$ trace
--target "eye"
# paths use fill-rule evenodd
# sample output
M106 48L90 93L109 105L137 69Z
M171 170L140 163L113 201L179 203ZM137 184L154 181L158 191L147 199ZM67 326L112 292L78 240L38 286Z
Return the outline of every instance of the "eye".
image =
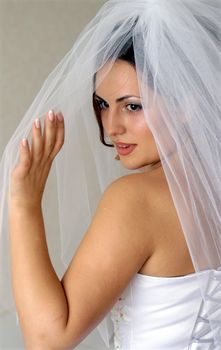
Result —
M142 105L138 104L127 104L126 107L130 112L137 112L142 109Z
M108 104L104 101L100 100L96 100L97 105L100 111L105 109L108 108Z

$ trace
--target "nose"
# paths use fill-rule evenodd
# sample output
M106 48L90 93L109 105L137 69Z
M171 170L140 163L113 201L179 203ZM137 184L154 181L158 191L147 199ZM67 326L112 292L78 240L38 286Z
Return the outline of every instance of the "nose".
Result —
M109 110L106 114L103 120L103 126L108 136L113 136L120 135L124 133L125 133L126 129L123 119L119 114L114 111Z

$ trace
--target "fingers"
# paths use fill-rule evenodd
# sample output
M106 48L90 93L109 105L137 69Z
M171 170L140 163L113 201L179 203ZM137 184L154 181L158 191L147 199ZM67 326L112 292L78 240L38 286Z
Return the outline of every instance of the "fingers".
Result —
M31 146L29 146L28 140L24 139L20 142L19 149L19 161L15 168L12 171L11 177L13 184L18 183L17 180L19 180L19 184L23 183L23 188L24 183L28 184L28 188L38 188L38 192L42 194L51 166L52 162L64 143L64 121L62 113L47 113L44 122L44 131L42 132L41 124L39 119L36 119L32 126L32 135ZM13 187L16 188L17 185Z
M23 139L21 143L20 144L20 153L19 162L17 166L15 168L13 172L13 176L14 175L21 179L25 177L29 172L31 165L31 154L29 146L27 139Z
M20 166L21 170L24 175L28 172L31 164L31 157L30 150L29 146L28 141L27 139L23 139L21 144L20 145Z
M60 150L64 142L64 121L62 113L60 112L56 114L52 111L49 111L46 116L44 122L44 131L42 135L41 123L40 125L40 119L36 119L33 124L32 133L32 147L31 152L33 164L39 167L40 163L52 162L55 157Z
M56 141L57 127L57 120L56 115L52 112L54 111L49 111L47 115L46 114L45 122L43 139L44 145L44 157L46 161L49 160L53 160L51 155L52 155Z
M60 150L64 142L64 121L63 116L61 112L56 113L55 115L51 110L45 120L44 144L44 154L47 160L52 161Z
M31 151L32 159L37 163L39 163L41 161L43 153L43 139L42 135L41 124L39 119L36 119L32 127L32 144Z
M50 159L53 160L62 147L64 143L64 132L65 134L64 125L64 121L63 116L61 112L58 112L57 116L56 125L57 130L56 135L56 136L53 149L50 155Z

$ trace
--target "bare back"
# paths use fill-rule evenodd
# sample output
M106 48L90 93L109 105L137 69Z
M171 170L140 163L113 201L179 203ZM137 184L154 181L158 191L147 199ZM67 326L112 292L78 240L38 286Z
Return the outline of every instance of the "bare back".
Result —
M185 239L173 202L165 177L162 166L161 166L147 173L138 174L139 180L144 181L143 184L144 194L147 198L148 204L151 203L151 216L148 220L149 224L152 245L152 254L147 259L139 271L139 273L146 275L159 276L165 277L180 276L195 272L190 256ZM145 184L149 184L146 187Z

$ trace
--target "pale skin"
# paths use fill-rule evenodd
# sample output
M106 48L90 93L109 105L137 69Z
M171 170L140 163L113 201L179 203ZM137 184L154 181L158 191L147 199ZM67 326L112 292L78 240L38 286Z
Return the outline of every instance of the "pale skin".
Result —
M73 349L93 330L115 303L136 272L166 276L191 273L193 269L171 200L162 167L153 170L149 173L137 173L119 178L107 188L101 199L92 221L61 282L57 277L50 260L47 246L41 205L43 192L52 163L64 143L64 120L62 114L53 113L53 121L46 114L45 121L45 131L43 135L37 121L33 124L32 135L32 146L21 142L20 147L20 160L11 175L11 190L9 194L9 213L12 273L14 297L26 348L31 349L57 350ZM125 167L134 170L159 160L157 149L152 135L145 122L142 109L134 106L141 104L135 69L126 62L117 61L95 93L106 102L102 111L102 121L105 132L113 142L118 141L137 144L135 151L127 156L120 156L120 160ZM172 233L169 240L161 229L163 225ZM167 250L174 244L174 238L177 243L176 253ZM116 100L127 95L133 96L118 102Z

